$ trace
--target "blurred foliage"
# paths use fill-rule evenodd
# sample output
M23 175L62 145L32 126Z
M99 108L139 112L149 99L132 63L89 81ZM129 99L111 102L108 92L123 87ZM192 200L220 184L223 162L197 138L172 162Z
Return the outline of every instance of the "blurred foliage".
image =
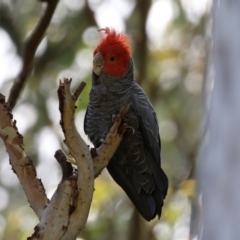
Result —
M165 0L146 1L134 0L124 2L130 14L119 17L123 26L132 39L132 47L135 64L136 80L141 84L155 107L159 119L162 142L162 165L170 180L170 185L168 194L161 219L146 223L135 210L123 191L113 182L105 170L96 181L94 197L88 223L79 237L89 240L97 240L119 239L158 240L189 239L190 226L196 229L197 222L194 215L194 226L192 226L193 212L192 206L196 207L194 173L194 165L198 142L198 132L201 115L201 90L203 82L203 77L205 57L205 37L208 24L208 11L195 15L184 1L176 0L169 1L173 12L172 16L160 39L150 39L149 30L146 26L151 10L156 3ZM72 77L74 88L82 80L87 81L87 86L78 102L78 113L76 117L81 123L88 100L88 96L91 83L92 52L101 36L97 31L99 24L98 20L99 10L103 4L110 4L114 0L78 0L60 1L46 35L38 49L34 63L34 69L13 113L20 131L23 135L27 153L33 157L39 174L50 196L60 179L59 168L53 159L54 151L59 147L65 149L62 142L63 136L60 129L57 96L56 92L59 79L66 77ZM26 198L20 186L9 165L8 158L1 142L0 149L0 188L1 198L6 199L6 205L0 208L0 238L5 240L16 239L24 239L31 234L38 220L28 205ZM36 1L11 0L4 4L0 2L0 27L8 33L16 48L16 52L21 55L21 43L34 27L40 16L42 5ZM7 95L12 84L13 80L1 84L1 92ZM106 13L99 11L102 15ZM83 126L79 124L80 130Z

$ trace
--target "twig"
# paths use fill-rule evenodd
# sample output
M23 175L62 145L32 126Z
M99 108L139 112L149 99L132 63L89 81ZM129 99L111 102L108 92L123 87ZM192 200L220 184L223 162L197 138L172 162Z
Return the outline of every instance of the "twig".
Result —
M58 0L51 0L47 1L47 5L44 7L42 15L38 23L33 31L25 41L23 44L23 65L21 71L15 81L13 86L12 86L8 100L9 105L13 109L20 94L23 88L27 78L32 69L33 61L34 56L37 48L41 41L47 28L49 25L54 12L58 2Z
M54 156L60 165L62 169L62 179L60 183L60 184L71 177L73 173L73 169L72 165L68 162L67 161L67 157L61 149L56 151Z
M23 188L30 204L32 208L40 220L44 210L49 202L46 195L44 187L40 179L37 179L35 167L33 165L31 158L26 154L24 150L23 139L22 135L18 131L16 126L16 122L13 118L10 107L8 105L5 101L5 97L0 93L0 135L5 145L10 158L10 163L12 166L14 173L16 173Z
M86 84L83 80L75 91L72 97L73 97L73 100L76 101L83 90L85 88Z

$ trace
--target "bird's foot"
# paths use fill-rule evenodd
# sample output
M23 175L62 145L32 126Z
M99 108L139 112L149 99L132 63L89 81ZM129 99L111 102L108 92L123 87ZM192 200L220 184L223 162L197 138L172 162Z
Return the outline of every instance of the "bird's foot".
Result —
M116 119L117 115L116 114L112 114L112 122L114 123Z
M132 135L136 134L135 133L135 129L133 127L129 126L127 126L126 129L128 129L132 130Z
M114 123L117 117L117 114L112 114L112 122ZM123 122L127 124L128 123L128 119L129 118L125 117L123 118Z

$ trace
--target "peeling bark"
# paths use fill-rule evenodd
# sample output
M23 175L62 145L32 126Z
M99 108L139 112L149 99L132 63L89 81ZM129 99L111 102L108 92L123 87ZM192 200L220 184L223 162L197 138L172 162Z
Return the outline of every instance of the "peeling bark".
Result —
M11 165L14 172L17 175L29 202L32 208L38 217L40 219L44 210L49 202L46 195L44 187L40 179L38 179L36 175L36 171L31 158L27 155L24 150L23 139L22 135L18 131L15 120L13 120L13 116L10 109L8 105L5 101L5 97L0 93L0 136L4 142L6 149L9 155Z

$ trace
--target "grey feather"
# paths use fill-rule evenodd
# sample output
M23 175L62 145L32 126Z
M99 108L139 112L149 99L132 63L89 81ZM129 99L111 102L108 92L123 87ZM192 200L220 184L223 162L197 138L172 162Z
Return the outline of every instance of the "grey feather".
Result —
M92 79L93 85L90 94L90 99L85 118L84 125L85 132L96 148L101 145L101 139L105 138L113 123L113 116L117 114L123 105L130 103L131 107L126 116L128 125L131 127L126 130L124 137L118 149L107 167L109 172L113 178L123 189L127 194L144 218L149 221L157 215L160 216L164 198L167 194L168 180L161 167L160 151L161 149L158 123L156 114L149 100L144 92L138 84L134 81L133 72L133 63L132 58L129 64L127 73L120 78L111 77L103 73L98 77L93 72Z

